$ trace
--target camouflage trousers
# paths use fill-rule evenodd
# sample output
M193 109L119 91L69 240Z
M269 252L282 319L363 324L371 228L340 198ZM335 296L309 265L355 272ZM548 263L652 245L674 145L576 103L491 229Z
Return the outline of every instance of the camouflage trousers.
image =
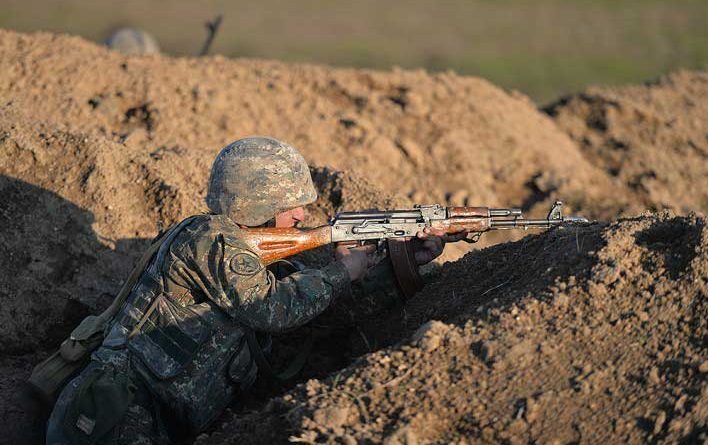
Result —
M114 428L95 443L102 445L117 445L128 444L153 445L170 443L164 427L156 417L156 411L150 401L150 396L143 384L137 384L136 395L133 402L129 405L122 418ZM80 374L67 384L61 393L54 407L47 425L46 445L67 445L72 443L70 438L65 429L65 418L70 405L76 396L79 387L91 370L105 365L92 360ZM139 378L131 371L127 370L131 379L137 382Z

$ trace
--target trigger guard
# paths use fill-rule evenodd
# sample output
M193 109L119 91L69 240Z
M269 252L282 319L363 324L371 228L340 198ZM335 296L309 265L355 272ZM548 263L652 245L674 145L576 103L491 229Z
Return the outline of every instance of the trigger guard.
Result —
M462 239L468 243L474 243L478 242L482 235L482 232L475 232L470 234L472 235L470 238L469 234Z

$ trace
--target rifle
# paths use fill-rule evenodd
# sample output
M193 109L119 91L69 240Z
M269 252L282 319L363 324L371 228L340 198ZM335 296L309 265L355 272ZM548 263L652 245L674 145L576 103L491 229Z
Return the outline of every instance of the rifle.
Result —
M429 205L417 205L410 209L384 210L371 210L337 213L327 225L310 229L288 228L243 228L243 239L252 251L259 256L265 266L283 258L332 243L344 243L354 245L362 245L368 242L377 242L380 248L387 250L393 264L397 282L408 298L423 286L411 245L408 241L426 228L443 229L446 234L468 233L464 240L470 243L477 242L483 233L491 230L530 229L544 229L567 224L589 223L586 218L562 216L562 201L556 201L545 219L525 219L520 208L456 207L445 207L437 204Z

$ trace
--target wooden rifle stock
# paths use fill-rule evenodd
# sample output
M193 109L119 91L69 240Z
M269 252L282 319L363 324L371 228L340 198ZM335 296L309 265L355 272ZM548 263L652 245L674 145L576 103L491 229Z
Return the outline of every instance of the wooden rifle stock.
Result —
M480 217L485 218L489 216L489 207L447 207L447 215L449 218L472 217Z
M250 250L259 256L262 262L266 266L278 260L309 250L332 243L331 226L326 225L319 227L305 230L296 228L242 228L242 238L248 245Z

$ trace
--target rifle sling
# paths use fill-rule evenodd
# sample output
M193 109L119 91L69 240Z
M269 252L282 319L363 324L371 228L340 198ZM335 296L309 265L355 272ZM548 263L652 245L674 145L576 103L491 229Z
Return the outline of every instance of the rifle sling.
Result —
M154 241L136 264L129 277L112 303L99 317L106 321L112 318L122 306L130 292L144 271L149 262L164 243L170 244L174 240L180 229L192 222L197 216L192 216L173 226Z

